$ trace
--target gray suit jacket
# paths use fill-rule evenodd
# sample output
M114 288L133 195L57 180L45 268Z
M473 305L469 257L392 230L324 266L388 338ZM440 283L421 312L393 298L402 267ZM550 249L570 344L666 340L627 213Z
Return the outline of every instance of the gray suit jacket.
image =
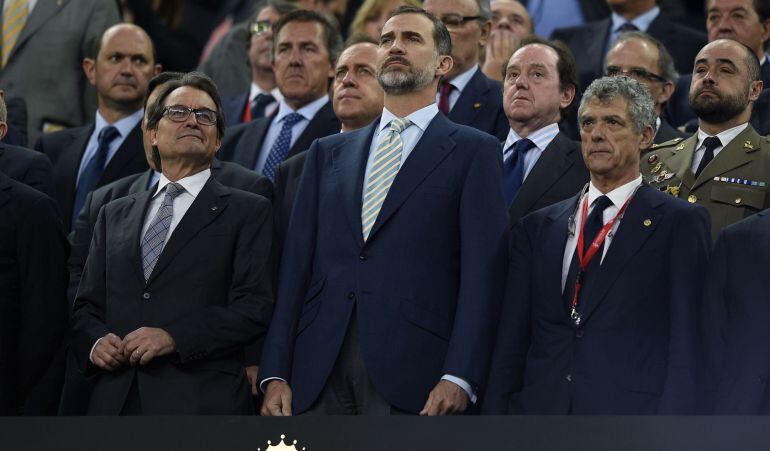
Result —
M81 66L83 58L90 55L94 44L106 28L120 21L117 3L113 0L38 0L27 21L10 55L7 65L0 73L0 85L9 93L26 99L28 114L28 142L34 143L46 122L72 127L82 125L91 119L96 108L95 92L87 80ZM0 0L0 22L2 19L2 5L5 1Z

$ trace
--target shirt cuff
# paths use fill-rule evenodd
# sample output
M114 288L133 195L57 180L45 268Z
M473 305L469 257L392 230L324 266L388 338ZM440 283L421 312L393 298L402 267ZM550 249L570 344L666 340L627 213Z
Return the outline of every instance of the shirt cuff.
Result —
M271 377L265 379L261 381L259 386L260 390L264 395L267 383L271 381L272 380L279 380L284 382L288 382L285 379L277 377Z
M475 404L477 400L477 397L471 385L464 380L458 377L446 374L446 375L442 376L441 380L446 380L453 383L457 385L465 391L468 395L471 403Z
M93 353L94 350L97 345L104 337L102 337L97 340L96 341L92 347L89 354L89 361L93 364L95 364L92 357Z

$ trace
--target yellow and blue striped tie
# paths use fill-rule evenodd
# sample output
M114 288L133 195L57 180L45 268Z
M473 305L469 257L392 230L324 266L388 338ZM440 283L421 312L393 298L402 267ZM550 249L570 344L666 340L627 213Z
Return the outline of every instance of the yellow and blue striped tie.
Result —
M364 241L366 241L380 211L389 190L400 168L403 141L400 133L412 124L410 120L405 118L396 118L391 121L374 154L369 177L365 186L365 191L362 209L362 228Z
M5 67L9 58L11 52L17 40L23 29L29 14L29 6L27 0L9 0L4 11L2 27L2 63L0 67Z

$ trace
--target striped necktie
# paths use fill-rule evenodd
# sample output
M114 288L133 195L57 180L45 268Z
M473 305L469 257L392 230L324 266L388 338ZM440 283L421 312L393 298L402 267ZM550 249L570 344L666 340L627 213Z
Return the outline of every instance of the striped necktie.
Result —
M378 215L390 188L400 168L403 143L400 133L412 124L410 120L405 118L396 118L391 121L372 157L372 163L369 177L366 184L362 212L362 228L364 241L366 241Z
M153 270L164 247L173 217L173 200L185 190L181 184L175 183L170 183L165 188L166 192L161 205L159 209L148 228L141 243L141 249L143 270L146 282L148 280Z
M8 6L4 9L2 29L2 63L1 67L5 68L11 52L27 20L29 13L29 6L27 0L9 0L7 3Z

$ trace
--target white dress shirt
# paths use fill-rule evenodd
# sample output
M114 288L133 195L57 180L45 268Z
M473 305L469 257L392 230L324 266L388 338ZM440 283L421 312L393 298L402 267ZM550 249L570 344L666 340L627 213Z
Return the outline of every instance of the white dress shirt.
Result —
M601 196L606 195L610 200L613 203L603 211L603 224L607 224L619 211L627 200L634 194L636 190L642 183L642 178L640 174L638 178L615 189L606 194L601 193L592 183L589 183L588 196L589 207L587 212L589 216L593 209L595 201ZM582 206L583 198L577 206L574 219L575 233L569 236L566 245L563 259L562 272L562 291L564 290L567 277L576 248L582 220ZM602 262L612 242L613 236L623 219L619 217L614 224L612 229L605 239L602 253L600 263Z
M526 178L545 150L550 144L559 132L558 124L554 123L546 126L530 134L525 138L532 141L535 147L526 152L524 159L524 175L523 180L526 180ZM523 138L514 130L510 129L507 139L503 146L503 161L506 162L510 159L513 153L513 145Z
M282 98L279 103L278 112L272 120L261 147L254 170L258 173L261 174L273 145L279 136L284 118L288 115L295 112L303 116L303 119L296 123L292 128L292 134L290 144L290 149L295 142L318 112L329 100L328 94L306 105L295 111Z
M478 70L480 70L478 63L466 71L458 75L454 78L447 81L455 88L450 91L448 98L449 102L449 112L454 107L462 92ZM440 100L440 92L437 91L436 98L436 103L438 104Z
M144 110L140 109L130 115L119 120L112 124L119 132L119 136L115 137L110 143L108 149L107 157L105 161L105 168L123 143L128 135L139 123L143 119ZM76 184L90 161L95 155L98 149L98 137L100 132L109 125L97 109L95 116L94 129L86 146L86 150L81 158Z
M745 123L726 130L716 135L719 138L722 145L714 149L714 157L715 159L720 151L749 126ZM698 128L696 146L691 167L692 172L694 175L705 153L705 149L704 140L711 136Z
M272 95L275 101L270 103L266 105L265 110L265 117L269 117L275 112L278 107L280 101L283 100L283 96L280 91L277 87L269 91L264 90L254 83L252 81L251 85L248 100L249 108L259 94L268 94Z

